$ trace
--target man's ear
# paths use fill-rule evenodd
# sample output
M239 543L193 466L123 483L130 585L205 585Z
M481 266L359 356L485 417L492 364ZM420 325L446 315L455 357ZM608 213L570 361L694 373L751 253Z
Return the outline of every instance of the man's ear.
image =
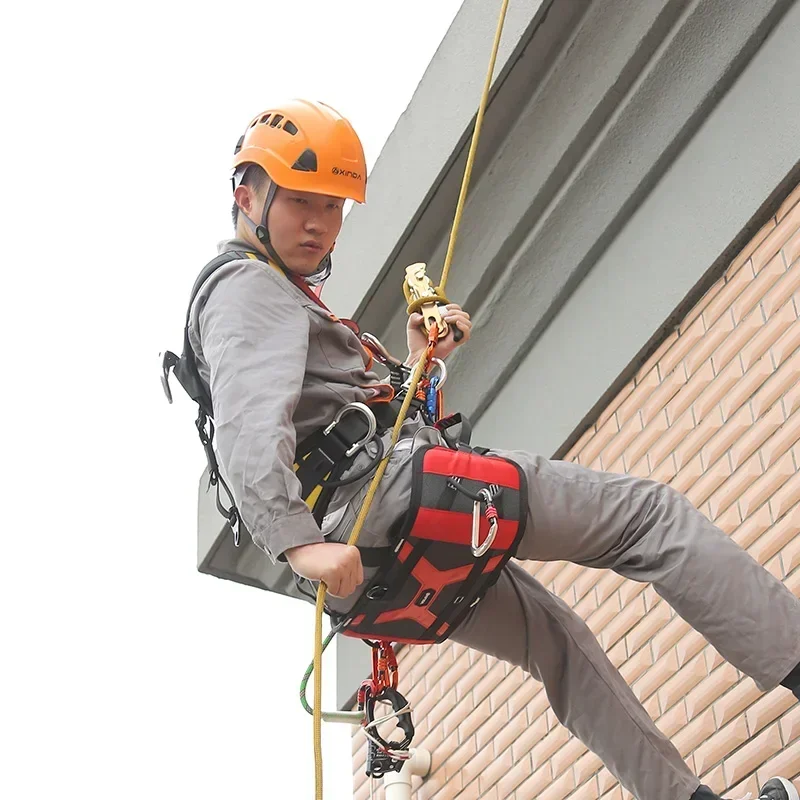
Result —
M241 184L234 192L234 200L242 211L249 216L252 216L255 197L250 187Z

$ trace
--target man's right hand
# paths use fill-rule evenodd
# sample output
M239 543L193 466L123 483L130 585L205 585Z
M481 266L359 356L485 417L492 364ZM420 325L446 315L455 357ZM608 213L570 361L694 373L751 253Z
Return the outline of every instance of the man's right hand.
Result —
M360 552L356 547L340 543L325 542L304 545L286 550L285 554L292 569L295 573L310 580L324 582L329 593L335 597L348 597L364 581Z

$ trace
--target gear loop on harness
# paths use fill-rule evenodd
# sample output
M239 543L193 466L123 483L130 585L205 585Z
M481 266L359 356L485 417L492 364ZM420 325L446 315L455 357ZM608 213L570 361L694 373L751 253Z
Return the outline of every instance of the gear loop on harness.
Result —
M376 454L364 468L357 471L352 474L348 474L347 477L336 479L324 479L320 481L319 486L325 489L337 488L351 484L372 474L380 462L385 456L384 445L380 438L375 437L374 441L377 443L377 450Z
M447 482L450 487L461 493L474 502L486 502L486 497L480 493L487 491L481 488L477 493L473 493L463 486L461 480L453 477L448 477ZM494 500L502 494L503 488L492 483L489 488L491 495L490 500Z

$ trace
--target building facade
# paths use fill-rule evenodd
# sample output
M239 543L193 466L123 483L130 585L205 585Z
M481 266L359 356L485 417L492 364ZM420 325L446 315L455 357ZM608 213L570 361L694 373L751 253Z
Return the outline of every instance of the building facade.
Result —
M800 592L800 184L563 457L594 469L628 473L666 482L686 493L694 504L794 592ZM774 774L800 775L800 708L790 691L781 688L762 696L754 683L729 664L649 587L606 572L561 562L524 562L524 567L583 617L659 727L670 736L692 769L719 794L730 788L730 796L757 795L758 786ZM601 762L556 721L540 684L517 668L452 642L432 647L404 647L399 654L399 668L417 726L416 744L432 752L432 771L414 795L422 800L464 799L619 800L628 796ZM354 733L354 798L369 798L369 783L364 774L366 739Z

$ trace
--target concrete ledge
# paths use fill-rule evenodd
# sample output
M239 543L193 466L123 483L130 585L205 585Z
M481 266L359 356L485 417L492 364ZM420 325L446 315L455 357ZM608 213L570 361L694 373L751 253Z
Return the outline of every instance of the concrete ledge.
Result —
M341 315L354 315L369 297L372 287L429 204L430 199L467 141L476 113L483 85L501 3L482 0L465 0L424 75L412 99L386 143L369 178L367 205L352 208L337 244L334 275L326 286L325 301ZM510 5L496 66L494 88L502 85L537 28L548 16L549 9L554 5L573 14L589 5L589 0L570 0L559 3L554 0L535 0ZM486 114L485 141L501 136L506 123L498 117L497 106ZM456 183L454 197L448 199L452 209L459 189ZM502 116L513 110L504 104Z
M800 115L795 92L800 79L800 6L795 5L778 23L774 30L662 176L655 188L645 197L584 278L562 303L535 345L514 370L511 363L498 386L502 386L476 428L477 435L497 446L524 446L545 454L562 454L589 423L595 410L628 381L646 358L708 286L719 277L738 250L771 215L787 191L797 184ZM507 422L521 406L532 411L531 418L518 418L513 430ZM750 48L765 38L762 26L749 41Z

